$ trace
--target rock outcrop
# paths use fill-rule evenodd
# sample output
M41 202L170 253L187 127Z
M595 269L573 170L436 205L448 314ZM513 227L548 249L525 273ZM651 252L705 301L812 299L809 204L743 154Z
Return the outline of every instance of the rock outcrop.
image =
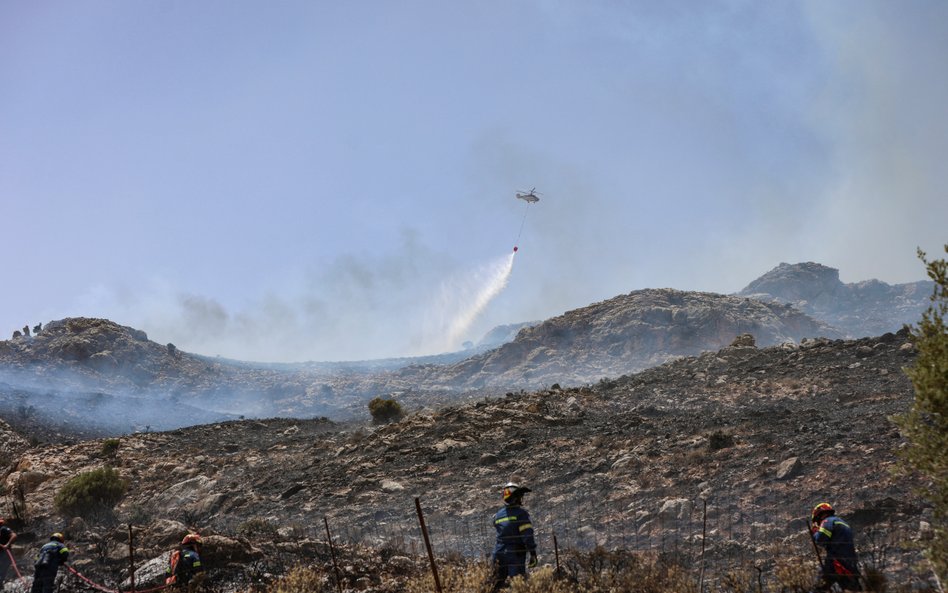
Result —
M845 284L839 280L839 270L815 262L792 264L783 263L752 282L737 294L747 297L792 304L802 311L839 329L850 337L867 337L898 330L905 324L916 323L930 303L929 298L933 290L933 283L929 281L892 285L876 280Z
M406 369L400 373L402 377L413 376L416 380L461 389L478 389L486 387L537 387L555 382L565 385L576 385L634 372L678 358L725 347L741 334L749 334L762 346L818 337L842 337L839 332L787 305L719 294L661 289L637 291L572 311L521 330L513 341L487 353L441 368Z

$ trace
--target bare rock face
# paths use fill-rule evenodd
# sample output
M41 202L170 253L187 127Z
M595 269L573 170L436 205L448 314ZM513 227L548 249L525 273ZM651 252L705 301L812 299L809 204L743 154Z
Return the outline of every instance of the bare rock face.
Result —
M4 420L0 419L0 471L13 463L18 458L20 454L30 448L29 442L19 434L12 429Z
M813 262L795 264L783 263L752 282L737 294L744 296L792 304L804 312L841 330L850 337L865 337L896 331L905 324L917 323L928 304L934 286L930 280L893 285L875 279L846 285L839 280L839 270Z

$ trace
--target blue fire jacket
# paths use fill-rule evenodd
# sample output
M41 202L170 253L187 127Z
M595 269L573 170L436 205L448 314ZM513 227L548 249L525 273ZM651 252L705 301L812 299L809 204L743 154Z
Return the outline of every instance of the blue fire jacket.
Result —
M855 549L852 530L841 518L834 515L823 520L813 535L815 542L826 549L827 554L824 560L824 574L845 575L857 575L857 555Z
M494 515L494 523L497 533L494 554L503 553L510 553L525 554L530 551L536 551L536 544L534 538L534 532L528 512L520 506L505 506Z

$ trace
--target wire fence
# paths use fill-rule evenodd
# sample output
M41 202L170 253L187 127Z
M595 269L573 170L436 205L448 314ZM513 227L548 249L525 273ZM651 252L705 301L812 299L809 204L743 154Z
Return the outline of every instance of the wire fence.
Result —
M706 573L709 586L724 574L737 571L751 571L762 586L776 584L778 560L793 557L804 558L816 565L816 556L810 539L808 518L784 504L749 508L738 500L716 499L669 498L654 511L630 513L627 503L604 501L524 505L529 509L542 562L554 564L554 535L561 555L598 549L638 553ZM389 509L379 510L354 522L350 516L328 517L334 541L344 546L368 548L419 557L426 553L420 525L408 503L403 514ZM920 568L923 558L918 541L906 538L905 524L878 522L864 526L852 521L862 567L884 574L892 581L904 584L917 583L921 589L929 583ZM431 547L437 558L488 559L496 542L492 514L427 507L422 500ZM324 541L323 519L296 527L296 536Z
M627 501L544 502L538 499L529 508L542 563L555 565L554 537L563 561L578 553L602 550L638 554L699 572L708 591L728 575L739 572L753 574L759 590L770 589L778 583L777 562L788 557L807 557L816 573L816 559L809 538L808 519L786 505L763 505L750 508L738 499L723 497L706 499L667 497L657 509L633 511ZM245 535L257 543L272 540L325 543L329 531L334 544L339 546L340 564L363 560L350 555L378 552L380 556L405 555L419 561L427 552L416 508L423 514L433 554L439 559L488 561L494 546L495 534L491 513L470 509L433 508L422 501L418 509L408 499L403 509L382 509L366 513L361 510L333 516L314 514L284 524L263 520L239 522L233 518L212 527L220 534ZM917 540L906 539L906 524L877 521L862 526L852 520L863 571L870 569L886 575L890 582L925 590L928 585L927 576L918 570L923 558ZM285 568L299 562L300 549L285 548L285 556L268 559Z

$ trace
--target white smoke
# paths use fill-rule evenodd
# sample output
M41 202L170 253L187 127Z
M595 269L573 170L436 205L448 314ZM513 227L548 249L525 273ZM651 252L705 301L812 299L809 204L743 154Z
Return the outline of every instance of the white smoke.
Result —
M426 342L419 353L456 350L474 322L493 299L499 295L506 286L511 275L515 255L512 251L509 255L494 260L466 274L451 278L442 283L437 299L430 308L427 321Z

